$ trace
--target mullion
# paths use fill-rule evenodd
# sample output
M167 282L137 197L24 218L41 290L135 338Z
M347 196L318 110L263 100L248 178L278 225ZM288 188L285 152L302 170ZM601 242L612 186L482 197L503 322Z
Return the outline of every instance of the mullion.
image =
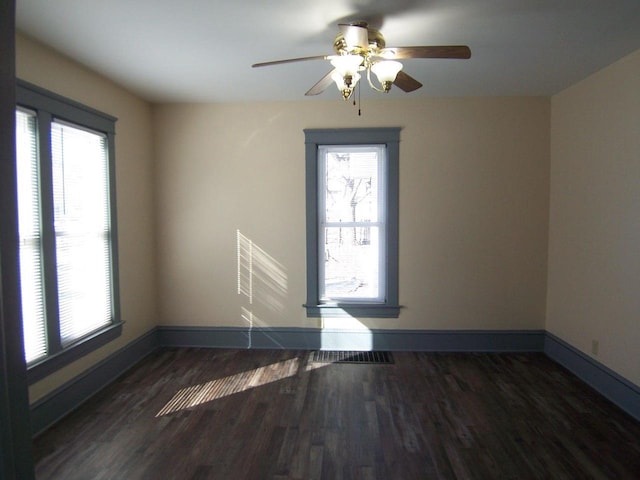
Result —
M106 132L108 163L108 180L109 200L108 204L109 214L109 221L108 236L109 242L110 260L112 323L116 323L121 319L119 288L119 276L117 273L119 263L118 244L117 213L117 206L115 159L115 137L113 131Z
M331 228L349 228L372 227L384 227L384 222L376 221L358 221L354 222L327 222L322 224L322 227Z
M53 187L51 131L52 116L49 112L38 111L38 150L41 192L40 200L41 204L42 239L44 282L46 321L47 356L54 355L62 350L62 345L60 335L57 269Z

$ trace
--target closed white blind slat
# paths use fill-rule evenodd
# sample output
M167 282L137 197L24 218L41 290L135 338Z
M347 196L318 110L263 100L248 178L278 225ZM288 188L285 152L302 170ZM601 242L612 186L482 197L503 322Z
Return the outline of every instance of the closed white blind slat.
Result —
M61 342L64 346L110 323L112 316L111 293L108 171L107 142L103 135L64 123L52 122L52 151L54 214L54 223L56 239L56 255Z
M26 362L30 363L47 355L45 309L43 278L41 218L37 140L37 124L35 115L30 112L20 110L16 111L16 157L18 204L20 278L24 345Z

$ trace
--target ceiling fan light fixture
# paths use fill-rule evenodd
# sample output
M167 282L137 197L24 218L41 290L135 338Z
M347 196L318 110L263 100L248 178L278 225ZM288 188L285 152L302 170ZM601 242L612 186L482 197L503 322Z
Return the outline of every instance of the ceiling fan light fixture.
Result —
M348 100L353 92L357 83L361 78L360 74L356 73L353 77L348 77L348 84L338 71L335 71L331 77L335 83L338 89L341 93L344 100Z
M260 67L312 60L329 60L334 68L322 77L305 95L310 96L317 95L325 91L334 80L344 99L348 99L352 94L361 74L366 76L369 86L377 92L388 93L393 84L406 93L412 92L422 87L421 83L406 73L401 71L404 66L396 60L407 59L469 59L472 53L467 45L457 45L391 47L387 48L385 40L381 32L369 26L365 20L339 25L340 31L333 43L335 55L320 55L256 63L251 67ZM374 83L371 74L372 70L377 78Z
M401 63L397 61L387 60L383 60L372 64L371 69L382 85L385 92L389 91L398 74L403 67Z
M354 78L361 66L364 60L362 56L358 55L340 55L331 57L331 64L333 65L343 78L350 76Z

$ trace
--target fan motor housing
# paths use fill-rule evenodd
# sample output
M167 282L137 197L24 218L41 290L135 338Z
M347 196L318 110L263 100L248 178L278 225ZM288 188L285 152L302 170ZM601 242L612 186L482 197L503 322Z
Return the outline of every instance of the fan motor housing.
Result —
M342 33L338 34L335 39L333 47L336 54L341 55L352 54L375 53L386 47L386 44L383 35L378 30L368 27L364 21L360 23L354 23L353 25L367 28L368 36L368 45L366 49L360 48L355 48L349 49L345 39Z

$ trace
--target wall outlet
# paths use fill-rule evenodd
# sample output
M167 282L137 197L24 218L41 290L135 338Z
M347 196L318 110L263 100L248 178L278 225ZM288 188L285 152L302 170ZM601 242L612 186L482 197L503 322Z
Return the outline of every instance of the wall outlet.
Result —
M599 350L599 341L594 339L595 340L592 340L591 352L594 356L598 356Z

